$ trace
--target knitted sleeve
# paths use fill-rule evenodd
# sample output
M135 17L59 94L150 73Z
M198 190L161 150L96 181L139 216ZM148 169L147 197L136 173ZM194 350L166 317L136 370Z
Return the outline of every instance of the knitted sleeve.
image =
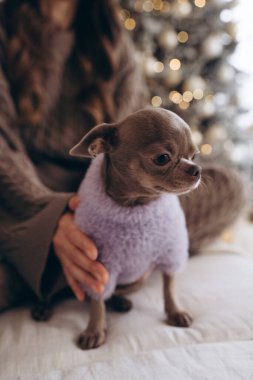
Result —
M142 73L140 69L137 61L136 52L133 44L128 35L123 35L122 46L120 57L120 67L117 74L116 79L114 98L116 107L116 121L121 120L129 114L147 106L148 102L148 90Z
M15 107L10 94L8 82L4 74L3 68L0 65L0 222L0 255L13 265L38 296L42 298L42 278L46 281L47 273L46 265L48 260L52 237L59 218L64 211L69 198L72 194L58 193L53 192L44 186L39 179L32 163L29 159L27 155L15 125L16 116ZM57 283L50 285L46 283L47 292L52 292ZM58 278L56 274L56 283ZM60 269L58 272L60 277Z

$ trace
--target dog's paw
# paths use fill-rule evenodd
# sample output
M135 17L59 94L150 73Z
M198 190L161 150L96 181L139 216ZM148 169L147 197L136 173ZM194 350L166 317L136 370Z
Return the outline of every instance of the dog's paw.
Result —
M41 302L37 302L32 308L31 311L31 315L32 319L38 322L43 322L48 321L51 317L53 313L52 308L48 303Z
M178 327L188 327L191 325L192 321L192 320L191 316L187 313L183 311L178 311L174 313L173 313L168 316L167 322L170 326L171 325Z
M87 330L82 333L79 337L77 343L78 347L82 349L82 350L86 350L100 347L101 345L105 343L107 333L105 329L100 329L102 330L94 330L96 331L91 330Z

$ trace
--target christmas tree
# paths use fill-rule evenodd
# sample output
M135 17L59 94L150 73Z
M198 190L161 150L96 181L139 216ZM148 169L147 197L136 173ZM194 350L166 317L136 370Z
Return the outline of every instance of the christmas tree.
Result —
M167 1L159 0L121 0L122 8L120 14L124 26L128 30L136 45L137 51L137 64L141 65L150 91L150 103L155 107L163 107L178 113L191 127L195 141L199 146L203 157L212 157L231 161L235 158L232 153L234 147L247 138L236 125L236 116L242 111L238 100L237 89L240 75L229 62L229 58L236 47L236 26L232 19L232 11L237 1L231 0L171 0ZM241 157L236 161L238 165L245 166L245 160Z

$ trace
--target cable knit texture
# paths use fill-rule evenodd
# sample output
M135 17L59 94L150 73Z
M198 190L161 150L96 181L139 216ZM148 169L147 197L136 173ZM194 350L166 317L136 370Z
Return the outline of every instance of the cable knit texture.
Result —
M109 272L109 280L101 297L97 295L85 286L84 290L93 298L101 298L106 299L110 297L118 284L128 284L137 280L152 266L170 275L181 269L186 262L188 254L188 239L185 222L185 218L177 196L173 194L163 194L157 199L146 205L140 205L133 207L120 206L106 194L101 174L103 158L103 154L99 154L93 161L79 189L81 201L75 215L75 219L80 229L92 238L98 247L100 261L105 265Z
M14 96L15 88L9 80L8 61L6 55L8 39L5 29L5 13L3 13L4 3L0 1L0 222L0 253L20 274L40 298L49 297L68 285L57 264L52 263L54 253L52 248L52 239L61 216L66 210L68 200L72 192L76 192L90 161L70 156L68 152L94 125L92 120L84 109L78 97L83 86L83 74L78 68L75 58L75 37L72 31L54 30L44 52L44 58L48 60L49 71L44 73L43 87L46 95L46 102L43 111L43 119L39 125L19 124L19 115ZM116 70L110 82L114 92L113 97L115 104L115 122L146 105L146 88L142 81L142 77L134 59L134 49L127 35L123 32L118 52L120 70ZM48 290L46 293L42 292L45 283ZM89 91L85 95L89 100Z

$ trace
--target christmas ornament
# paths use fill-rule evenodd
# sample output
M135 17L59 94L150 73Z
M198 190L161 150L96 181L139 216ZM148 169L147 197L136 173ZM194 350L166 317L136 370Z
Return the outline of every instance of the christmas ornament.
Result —
M176 32L171 28L165 28L160 35L159 40L159 42L160 46L166 50L170 51L174 49L178 44L178 37Z
M218 57L222 54L223 50L222 36L218 34L214 34L207 37L202 46L202 50L206 56L207 58L211 58L212 59Z
M234 78L235 74L235 70L230 66L227 64L222 64L218 70L217 74L218 80L225 83L230 81Z

